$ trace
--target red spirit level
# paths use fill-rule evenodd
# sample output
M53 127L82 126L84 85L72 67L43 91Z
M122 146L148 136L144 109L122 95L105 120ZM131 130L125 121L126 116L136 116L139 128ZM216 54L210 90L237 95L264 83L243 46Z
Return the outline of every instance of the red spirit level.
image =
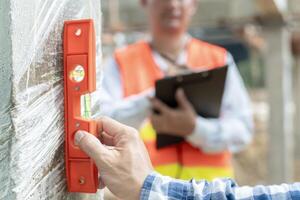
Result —
M97 132L96 121L85 119L81 117L81 96L95 91L96 87L95 52L96 54L95 41L95 33L92 19L88 19L86 20L82 20L66 21L64 25L64 86L65 108L65 160L67 183L69 192L73 192L96 193L98 186L98 171L95 165L91 159L74 144L74 135L77 130L84 130L96 136Z

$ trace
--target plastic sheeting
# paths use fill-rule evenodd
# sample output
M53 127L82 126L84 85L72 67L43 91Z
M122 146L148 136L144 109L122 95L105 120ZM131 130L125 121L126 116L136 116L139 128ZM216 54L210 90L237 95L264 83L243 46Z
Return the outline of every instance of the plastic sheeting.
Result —
M101 21L100 0L5 0L1 0L0 7L1 15L7 17L0 20L8 26L1 26L2 32L0 30L0 45L7 43L5 50L1 51L0 64L0 116L0 199L18 199L22 200L31 199L77 199L82 197L76 195L70 196L66 192L63 151L64 131L63 87L62 34L64 20L89 18L93 18L95 23L98 58L96 63L100 64L100 35ZM97 195L87 197L93 200Z

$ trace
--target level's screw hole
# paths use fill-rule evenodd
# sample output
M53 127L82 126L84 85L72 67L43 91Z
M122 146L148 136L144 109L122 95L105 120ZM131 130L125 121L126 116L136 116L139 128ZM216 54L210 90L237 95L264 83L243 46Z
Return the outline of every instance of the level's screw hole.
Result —
M75 34L78 38L82 33L82 31L79 27L77 30L76 28Z
M79 184L81 185L85 184L85 178L81 176L79 179Z

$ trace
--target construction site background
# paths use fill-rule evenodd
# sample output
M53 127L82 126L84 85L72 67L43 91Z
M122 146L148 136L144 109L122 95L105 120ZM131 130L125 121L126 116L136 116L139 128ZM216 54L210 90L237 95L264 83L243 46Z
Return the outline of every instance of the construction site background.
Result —
M228 49L233 55L251 97L254 112L255 134L252 144L244 151L234 155L235 178L239 184L243 185L268 184L271 175L269 170L269 140L270 106L268 100L268 89L266 81L268 71L266 67L265 59L268 46L268 40L266 39L265 30L269 23L274 24L280 23L276 14L268 16L272 12L273 1L233 0L200 0L197 12L192 21L189 32L193 36L222 46ZM102 48L104 61L112 55L114 49L147 37L147 25L146 17L143 10L139 4L138 0L119 1L117 0L102 0L103 14L103 19ZM300 22L300 0L290 0L283 15L286 17L287 28L291 31L292 35L297 36ZM300 161L299 151L295 151L293 173L294 180L300 180ZM294 53L293 62L293 75L297 70L296 55ZM294 78L294 103L296 100L296 81ZM298 138L296 133L294 138Z

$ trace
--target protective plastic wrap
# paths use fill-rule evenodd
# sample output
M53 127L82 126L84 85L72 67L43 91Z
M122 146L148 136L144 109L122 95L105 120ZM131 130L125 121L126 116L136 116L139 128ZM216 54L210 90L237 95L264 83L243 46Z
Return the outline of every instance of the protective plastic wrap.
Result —
M18 199L22 200L31 199L81 199L81 195L67 195L66 190L63 150L64 132L63 83L62 38L63 24L64 20L90 18L94 19L96 32L97 50L97 68L100 68L100 51L101 13L100 0L1 0L0 13L5 26L1 27L0 36L0 45L4 44L5 48L1 48L0 65L0 145L0 199ZM88 199L99 198L99 195L88 196Z

